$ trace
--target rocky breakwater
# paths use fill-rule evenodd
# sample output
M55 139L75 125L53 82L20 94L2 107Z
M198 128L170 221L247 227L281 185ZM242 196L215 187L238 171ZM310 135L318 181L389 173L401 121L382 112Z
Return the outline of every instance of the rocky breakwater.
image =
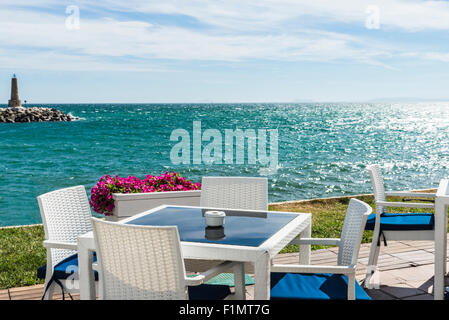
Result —
M9 123L32 122L62 121L71 121L78 120L79 118L63 112L54 108L36 107L25 108L23 107L16 107L12 108L0 108L0 123Z

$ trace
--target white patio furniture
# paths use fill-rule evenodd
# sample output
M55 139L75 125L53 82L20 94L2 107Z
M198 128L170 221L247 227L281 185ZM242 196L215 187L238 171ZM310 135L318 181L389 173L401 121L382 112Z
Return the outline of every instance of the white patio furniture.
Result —
M436 195L435 206L435 262L434 269L435 267L434 280L434 300L444 300L445 284L445 277L447 270L447 234L448 218L449 196L449 179L441 179Z
M184 266L177 226L140 226L103 221L96 218L92 218L98 263L99 274L101 281L99 299L114 300L181 300L185 299L198 300L221 300L225 298L231 293L229 287L224 285L208 285L203 283L218 274L227 270L232 267L232 263L226 262L203 274L187 278Z
M254 264L254 278L255 282L254 293L254 299L269 299L270 295L269 277L272 258L286 245L300 234L303 237L310 237L311 215L304 213L239 210L226 210L225 226L223 230L226 235L223 239L214 240L216 235L215 231L208 239L208 232L203 214L206 209L199 207L177 206L164 205L120 221L116 223L124 224L162 226L177 225L180 238L183 258L194 259L230 261ZM78 237L78 243L80 290L80 299L96 299L91 274L92 266L88 258L90 252L97 250L92 231ZM235 293L235 299L244 299L245 297L242 287L244 282L244 271L241 263L234 270L236 282ZM304 250L299 258L301 264L309 264L310 259L309 250ZM259 232L251 232L254 226Z
M89 203L84 186L75 186L50 192L37 197L45 233L45 239L43 244L47 251L47 264L38 269L38 277L45 278L45 286L44 299L51 299L53 295L56 285L61 286L62 292L72 293L78 291L78 275L77 240L79 236L92 230L90 218L91 214ZM92 279L95 274L92 271Z
M268 210L268 182L267 178L251 177L203 177L202 182L200 204L201 207L236 209L261 210Z
M271 268L271 299L347 299L352 300L356 299L367 300L372 300L364 291L357 282L355 278L358 255L366 221L372 210L368 204L356 199L351 199L346 214L340 239L329 239L317 238L301 239L295 242L299 244L308 244L333 245L338 246L338 255L337 266L293 265L273 265Z
M239 209L256 210L268 210L268 182L267 178L255 177L220 177L204 176L202 180L200 203L200 207L215 208ZM210 268L223 262L224 261L212 261L193 259L185 259L186 270L201 272Z
M379 165L375 164L367 167L373 187L375 202L375 214L371 214L367 221L366 226L366 230L373 230L373 237L371 245L365 281L365 286L371 288L379 285L371 282L373 276L377 270L377 264L382 239L386 245L387 240L435 240L435 221L433 212L423 213L388 213L386 207L397 207L416 208L435 209L434 203L394 202L387 202L386 196L415 197L430 199L435 199L436 195L431 193L422 193L402 191L395 191L385 192L384 184Z

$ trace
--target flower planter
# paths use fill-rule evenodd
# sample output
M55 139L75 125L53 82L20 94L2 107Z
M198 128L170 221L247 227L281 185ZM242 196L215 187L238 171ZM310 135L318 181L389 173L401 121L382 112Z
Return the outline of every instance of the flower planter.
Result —
M113 193L112 196L115 206L112 212L112 216L106 216L107 220L116 221L151 209L161 205L175 205L198 206L200 205L200 200L201 190L192 190L190 191L176 191L160 192L138 193L125 194L119 193Z
M96 213L104 214L108 220L116 221L151 209L164 204L169 205L188 205L197 206L200 204L201 186L198 182L194 183L175 172L169 173L168 171L159 176L147 175L144 180L133 176L123 177L106 175L100 178L96 185L92 188L91 193L90 205Z

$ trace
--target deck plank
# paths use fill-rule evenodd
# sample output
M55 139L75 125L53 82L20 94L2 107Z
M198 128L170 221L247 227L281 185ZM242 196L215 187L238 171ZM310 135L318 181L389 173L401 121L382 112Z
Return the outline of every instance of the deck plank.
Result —
M417 299L432 299L434 260L433 253L434 249L434 245L432 241L389 241L386 247L382 245L378 264L380 272L379 277L381 284L380 288L367 290L367 293L375 300L387 300L402 299L406 300ZM0 300L37 300L41 299L43 292L43 284L31 286L7 289L0 290ZM311 264L320 265L335 265L337 260L337 251L335 247L312 251L311 258ZM359 282L363 281L365 274L369 256L370 244L362 244L360 251L358 264L356 273L356 277ZM299 264L299 257L298 253L277 254L273 262L279 264ZM254 285L246 286L246 298L250 300L254 298ZM57 290L54 298L61 301L62 297ZM72 296L74 300L79 300L79 295L74 293ZM247 272L251 274L252 270L249 267ZM70 297L66 295L65 299L70 301Z

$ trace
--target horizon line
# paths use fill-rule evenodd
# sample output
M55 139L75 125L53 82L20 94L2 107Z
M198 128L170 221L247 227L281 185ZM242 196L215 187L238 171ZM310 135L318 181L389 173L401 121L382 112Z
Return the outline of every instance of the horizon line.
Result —
M144 102L37 102L22 104L22 107L30 107L33 105L50 105L63 104L67 105L72 104L259 104L263 103L276 104L301 104L328 103L412 103L449 102L449 98L445 99L433 99L425 100L427 99L407 100L361 100L359 101L355 100L351 100L307 101L237 101L231 102L209 101L198 101L174 102L166 101ZM0 103L0 106L8 106L8 103Z

